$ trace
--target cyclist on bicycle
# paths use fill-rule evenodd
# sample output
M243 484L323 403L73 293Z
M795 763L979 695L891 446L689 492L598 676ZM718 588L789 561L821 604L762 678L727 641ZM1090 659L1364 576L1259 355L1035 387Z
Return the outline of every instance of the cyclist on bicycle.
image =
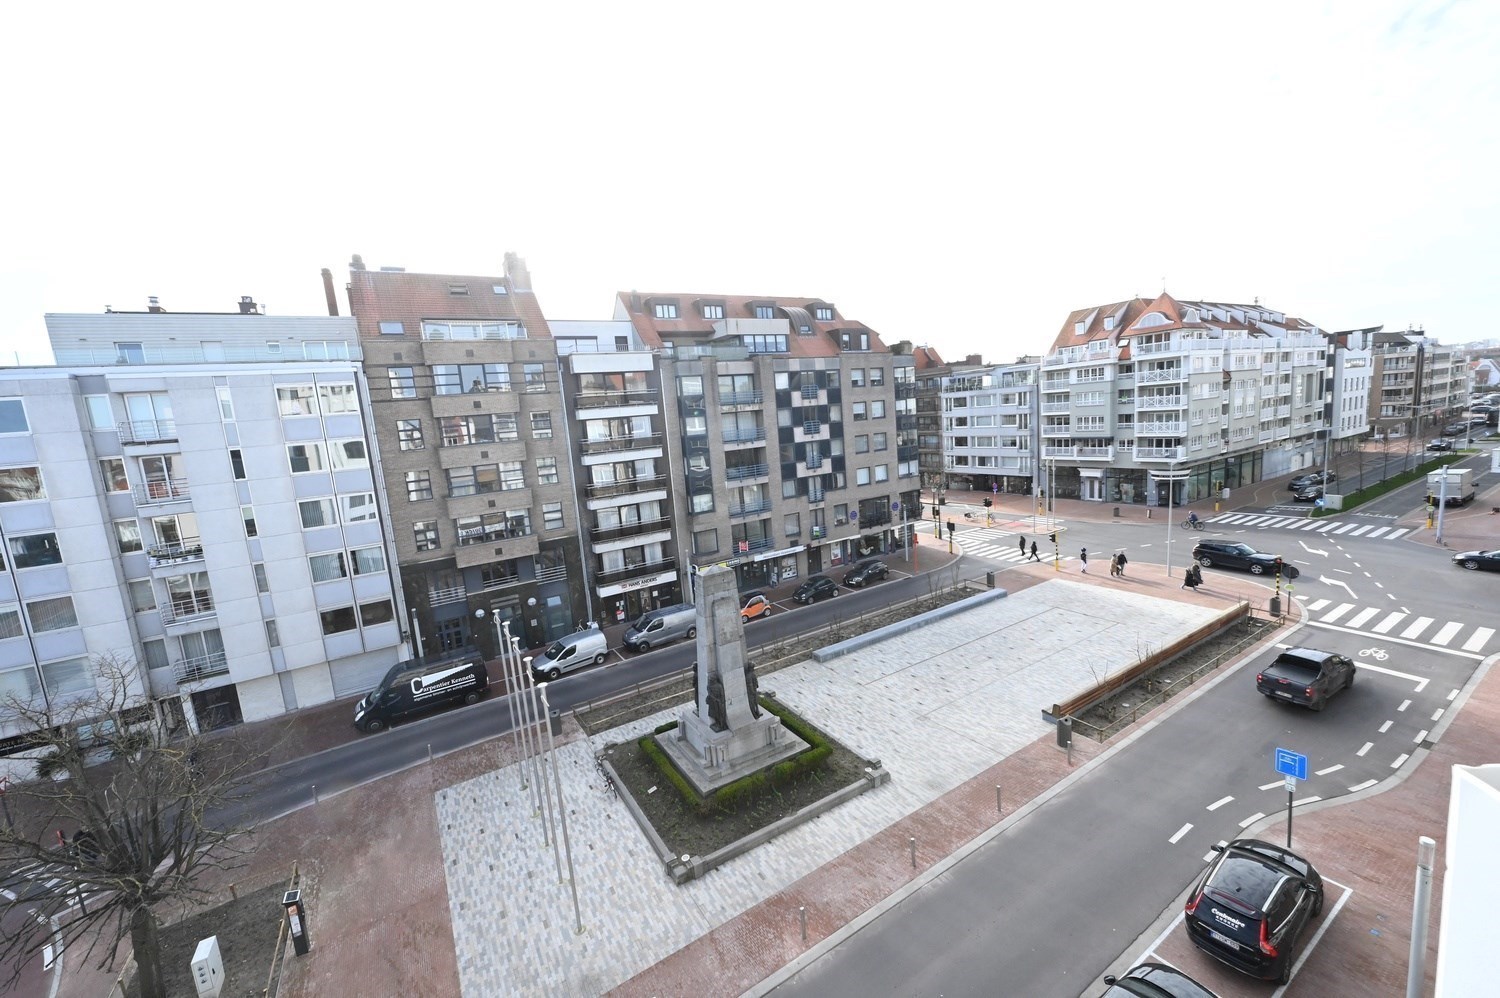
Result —
M1188 518L1189 525L1196 528L1199 522L1196 511L1190 511Z

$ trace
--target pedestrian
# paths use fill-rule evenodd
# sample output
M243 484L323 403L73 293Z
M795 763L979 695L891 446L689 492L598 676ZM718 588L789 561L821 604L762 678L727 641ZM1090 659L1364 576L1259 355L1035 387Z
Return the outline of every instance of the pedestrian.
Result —
M1113 577L1120 575L1119 557L1118 553L1111 556L1111 560L1110 573L1112 578Z
M1083 574L1087 574L1087 563L1088 565L1087 551L1086 547L1081 549L1080 559L1081 563L1081 570Z
M1030 548L1031 560L1041 562L1038 553L1038 547L1037 542L1033 540L1031 543Z
M1123 577L1128 560L1124 551L1123 550L1118 553L1118 559L1119 575Z
M1019 546L1022 557L1025 558L1027 551L1027 542L1024 535L1019 535Z

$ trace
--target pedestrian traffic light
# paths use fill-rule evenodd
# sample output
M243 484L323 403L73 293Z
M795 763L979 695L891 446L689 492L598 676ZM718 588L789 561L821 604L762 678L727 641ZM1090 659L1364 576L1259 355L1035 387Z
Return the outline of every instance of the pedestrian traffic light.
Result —
M1057 540L1056 533L1054 532L1049 535L1049 542L1056 544Z
M950 519L947 522L947 529L951 537L955 530L954 521Z
M984 508L990 508L993 504L991 498L985 497L982 501Z

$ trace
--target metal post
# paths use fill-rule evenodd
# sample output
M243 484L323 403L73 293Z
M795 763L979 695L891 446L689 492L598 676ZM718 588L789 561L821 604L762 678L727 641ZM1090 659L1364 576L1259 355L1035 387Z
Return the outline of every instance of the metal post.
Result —
M1440 483L1440 489L1437 501L1436 540L1439 545L1443 546L1443 524L1446 499L1448 475L1447 476L1448 466L1445 465L1439 469L1442 476Z
M570 885L575 912L576 933L582 934L583 929L577 893L576 876L572 859L569 834L566 816L566 807L563 800L560 775L550 721L550 705L547 697L546 682L538 685L542 709L546 721L547 753L551 763L559 820L563 841L563 851L566 855L568 870L567 878ZM562 873L559 867L560 878Z
M801 937L804 944L807 940L807 927L806 906L799 906L799 916L801 927Z
M517 767L521 777L523 790L527 788L527 782L520 740L520 730L517 702L519 692L514 685L510 663L511 641L508 628L508 621L502 623L497 615L495 619L497 634L501 637L500 650L500 659L507 690L507 704L510 712L511 732Z
M1168 523L1166 553L1166 577L1171 578L1171 559L1173 532L1173 513L1172 509L1173 495L1173 484L1175 480L1175 460L1168 463L1171 477L1167 483L1167 499Z
M916 850L915 837L909 837L909 844L911 860L911 864L914 869L916 868Z
M1293 801L1296 781L1294 777L1286 777L1287 801L1287 848L1291 850L1292 840L1293 808Z
M1420 836L1419 841L1406 994L1407 998L1421 998L1424 989L1426 950L1431 898L1431 885L1435 852L1435 841L1429 836Z
M542 811L544 787L541 783L540 756L540 733L532 728L535 724L535 705L530 673L531 656L524 656L519 670L523 675L517 679L521 686L520 707L523 719L522 731L532 783L534 815L540 816ZM546 840L548 825L544 824L544 844ZM513 638L518 653L519 639Z
M997 813L1003 813L1002 800L1002 790L1001 785L996 785L995 789Z
M413 630L415 658L421 659L424 655L422 645L421 635L416 607L409 610Z

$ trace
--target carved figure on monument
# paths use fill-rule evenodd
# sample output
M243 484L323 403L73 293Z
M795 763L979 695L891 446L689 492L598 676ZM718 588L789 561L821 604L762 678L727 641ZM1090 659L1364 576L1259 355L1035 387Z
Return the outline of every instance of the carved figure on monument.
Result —
M708 679L707 709L713 731L725 731L728 727L725 691L721 676L716 673Z
M760 718L762 714L758 701L758 678L755 672L753 664L747 660L744 665L744 674L746 687L749 698L749 705L751 713L754 718Z

